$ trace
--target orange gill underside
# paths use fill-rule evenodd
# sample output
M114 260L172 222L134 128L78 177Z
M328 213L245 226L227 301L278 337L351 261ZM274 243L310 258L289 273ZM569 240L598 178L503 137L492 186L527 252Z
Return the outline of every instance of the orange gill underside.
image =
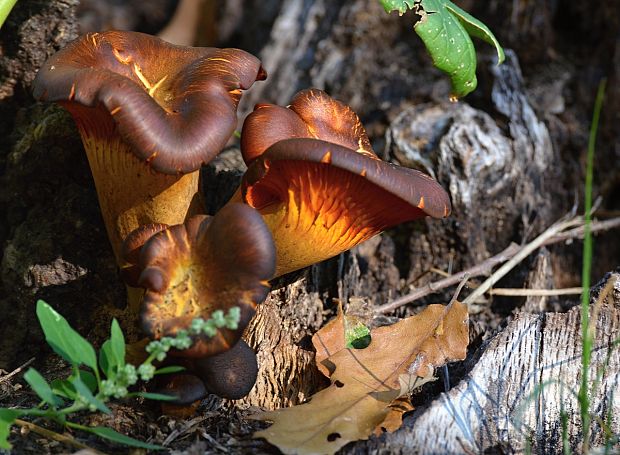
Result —
M273 235L277 253L276 277L337 255L372 237L387 228L406 221L425 216L421 210L356 174L326 164L284 160L272 162L267 173L261 180L247 188L246 202L259 210Z

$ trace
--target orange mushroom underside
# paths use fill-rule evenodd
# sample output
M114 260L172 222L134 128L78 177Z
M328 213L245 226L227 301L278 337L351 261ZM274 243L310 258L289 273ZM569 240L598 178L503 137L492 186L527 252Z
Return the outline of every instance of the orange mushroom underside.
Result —
M239 330L219 329L214 338L198 337L192 348L178 354L187 357L198 357L217 354L228 349L236 343L255 312L256 305L264 300L269 290L268 280L273 276L275 256L271 235L257 212L243 204L231 204L220 211L216 217L206 220L200 224L189 221L184 225L173 226L156 234L143 246L140 261L143 268L138 284L146 289L141 317L143 328L151 338L158 339L164 336L174 336L179 330L188 329L193 319L198 318L209 319L215 310L221 310L226 314L231 307L238 307L240 311Z
M370 238L391 226L425 216L423 197L419 208L371 182L363 176L323 163L300 161L279 160L269 162L267 172L260 180L245 189L245 202L258 209L273 235L277 250L276 277L334 256Z

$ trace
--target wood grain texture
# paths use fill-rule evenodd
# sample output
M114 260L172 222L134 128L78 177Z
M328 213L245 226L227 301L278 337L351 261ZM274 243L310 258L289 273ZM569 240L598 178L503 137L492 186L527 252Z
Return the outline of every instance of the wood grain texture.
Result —
M489 450L497 450L501 453L561 453L563 432L561 414L566 412L568 440L572 450L579 453L581 445L581 426L578 402L575 395L579 388L581 377L581 333L579 308L575 307L566 313L518 313L510 323L484 346L482 354L467 376L449 392L443 394L427 408L414 413L400 430L369 443L366 448L375 453L397 453L446 454L479 453ZM617 434L620 430L620 400L618 400L620 376L620 348L610 349L611 344L620 337L620 274L609 275L593 289L592 306L606 279L616 280L613 292L602 307L596 321L596 337L589 375L592 379L601 374L600 383L589 392L593 420L590 443L593 448L604 444L604 433L596 419L606 420L608 413L611 431Z

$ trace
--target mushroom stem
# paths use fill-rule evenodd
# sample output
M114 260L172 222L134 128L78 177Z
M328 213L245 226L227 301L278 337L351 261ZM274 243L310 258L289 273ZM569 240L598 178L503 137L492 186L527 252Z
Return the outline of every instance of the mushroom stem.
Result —
M111 244L118 264L122 266L120 252L122 242L129 233L141 225L158 222L172 225L182 223L190 213L190 206L198 190L199 170L186 174L169 175L156 172L145 162L136 157L131 148L121 137L110 114L102 108L90 108L74 103L63 102L63 104L74 117L85 148L97 191L101 210Z

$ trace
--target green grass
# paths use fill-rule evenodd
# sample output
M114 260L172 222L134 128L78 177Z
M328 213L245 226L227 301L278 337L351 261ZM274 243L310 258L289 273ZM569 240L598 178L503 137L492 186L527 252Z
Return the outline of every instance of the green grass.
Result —
M578 394L583 436L582 452L587 454L589 447L591 418L590 411L590 402L588 394L589 388L589 371L594 339L593 332L590 327L590 301L591 269L593 253L593 241L590 229L592 204L593 169L596 140L601 110L604 99L606 81L604 78L599 84L595 102L588 144L585 183L585 201L584 205L585 217L585 226L583 252L582 281L583 292L581 302L582 355L582 372L580 388Z
M0 0L0 28L1 28L13 7L16 4L17 0Z

